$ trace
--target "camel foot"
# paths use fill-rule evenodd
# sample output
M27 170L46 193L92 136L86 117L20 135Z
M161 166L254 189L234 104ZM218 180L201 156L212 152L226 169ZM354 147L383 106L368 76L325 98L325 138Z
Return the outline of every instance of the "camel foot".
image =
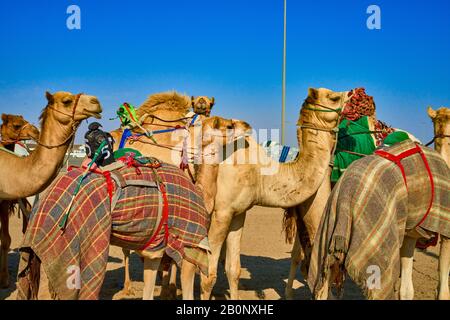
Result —
M161 294L160 296L162 300L176 300L177 298L177 290L176 286L170 285L168 288L164 287L162 289Z
M120 295L125 296L133 296L135 295L135 291L131 284L131 283L127 285L125 285L125 286L120 292L119 291Z
M212 292L212 290L215 284L217 277L217 275L204 276L202 273L201 280L201 299L204 300L210 300Z

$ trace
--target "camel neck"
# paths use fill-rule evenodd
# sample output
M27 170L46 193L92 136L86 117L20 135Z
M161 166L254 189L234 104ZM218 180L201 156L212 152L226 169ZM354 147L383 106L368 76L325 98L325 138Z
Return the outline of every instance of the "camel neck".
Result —
M437 138L435 141L435 150L442 155L442 156L450 168L450 137L445 137L441 138Z
M2 199L14 199L26 197L42 192L52 181L57 174L71 141L66 139L71 135L72 127L68 128L51 119L44 119L39 140L40 144L51 146L56 146L67 140L63 145L53 148L48 148L38 145L29 157L19 157L12 155L7 155L0 159L0 166L14 168L13 172L7 180L1 182L2 187L1 190L8 190L7 194L0 194Z
M312 196L318 189L327 174L332 152L334 140L333 133L308 129L304 130L299 128L298 133L300 145L300 153L296 160L290 163L285 163L279 164L278 169L273 175L262 175L261 201L260 205L286 208L298 205Z

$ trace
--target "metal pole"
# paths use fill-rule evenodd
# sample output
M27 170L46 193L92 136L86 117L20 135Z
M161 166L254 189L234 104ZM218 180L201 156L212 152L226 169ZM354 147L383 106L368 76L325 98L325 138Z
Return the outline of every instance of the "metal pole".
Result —
M284 0L284 35L283 54L283 58L282 79L282 104L281 125L281 144L284 145L285 143L285 115L286 83L286 4L287 0Z

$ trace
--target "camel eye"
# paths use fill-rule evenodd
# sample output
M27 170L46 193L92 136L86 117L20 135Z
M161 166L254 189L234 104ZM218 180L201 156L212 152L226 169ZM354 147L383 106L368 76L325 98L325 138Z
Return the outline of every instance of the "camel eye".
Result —
M72 103L72 99L68 98L66 99L65 99L62 101L65 106L67 106L71 104Z
M12 127L16 130L20 130L21 126L22 125L15 125Z
M227 125L227 129L233 129L233 125Z
M340 100L340 96L333 96L329 97L330 100L334 102L338 102L336 101Z

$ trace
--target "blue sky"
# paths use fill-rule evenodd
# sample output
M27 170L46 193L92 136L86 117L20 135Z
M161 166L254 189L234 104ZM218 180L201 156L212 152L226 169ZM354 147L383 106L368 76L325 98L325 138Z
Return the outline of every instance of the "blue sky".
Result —
M23 114L35 124L45 102L44 93L62 90L88 93L98 96L105 110L102 122L107 129L117 128L119 123L108 120L122 102L126 101L138 106L152 93L174 89L189 95L208 95L217 98L214 114L246 120L256 128L280 128L283 0L167 0L163 1L145 0L116 1L106 0L16 0L0 2L0 112ZM401 0L288 0L287 105L287 143L295 145L295 125L300 104L306 95L308 87L325 87L339 92L362 86L375 98L379 118L394 126L408 130L424 141L432 137L431 123L426 114L426 105L450 106L450 0L411 1ZM81 8L81 30L68 30L66 26L66 8L74 3ZM366 9L372 3L381 7L381 30L369 30L366 26Z

